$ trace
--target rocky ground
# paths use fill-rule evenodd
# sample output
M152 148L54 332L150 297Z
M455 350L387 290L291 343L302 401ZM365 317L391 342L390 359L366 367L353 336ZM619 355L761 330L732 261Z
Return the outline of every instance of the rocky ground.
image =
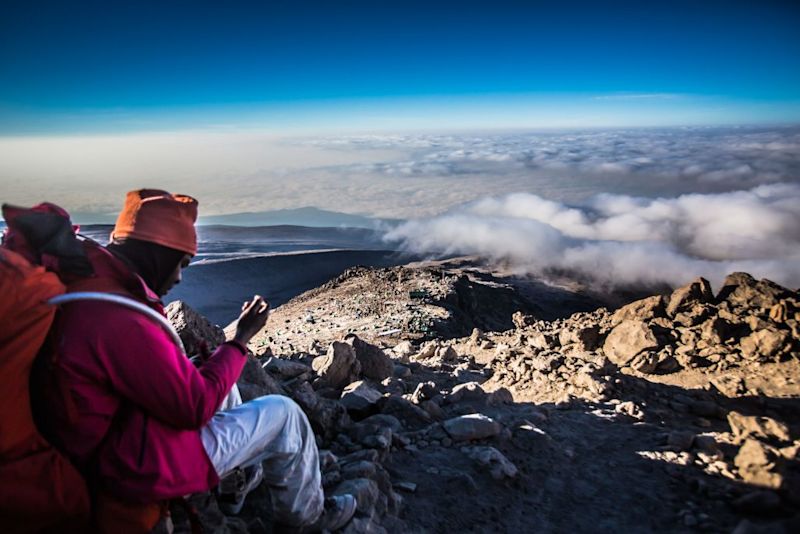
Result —
M357 516L343 532L622 532L687 531L752 533L800 531L800 293L734 272L715 293L703 278L674 291L637 300L610 313L594 295L528 280L451 263L416 264L386 269L352 269L321 287L299 296L274 311L265 330L250 343L253 354L238 384L245 399L268 393L288 394L305 410L317 435L327 493L354 493L360 502ZM271 532L268 491L263 486L250 496L240 515L226 518L217 508L214 494L193 496L210 532ZM172 303L168 311L191 353L197 352L200 337L213 347L225 336L182 303ZM177 512L177 530L185 529Z

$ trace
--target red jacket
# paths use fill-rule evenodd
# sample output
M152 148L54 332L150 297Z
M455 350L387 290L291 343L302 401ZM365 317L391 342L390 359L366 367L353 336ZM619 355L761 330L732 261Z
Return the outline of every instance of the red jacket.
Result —
M76 464L94 477L102 489L124 499L139 502L152 502L207 490L218 482L218 477L202 445L199 429L208 422L241 373L246 360L237 345L223 344L199 370L179 350L160 326L140 313L113 303L94 301L82 301L63 305L54 325L54 369L48 375L54 382L45 387L42 411L47 417L50 437ZM86 246L97 276L69 285L69 291L104 291L132 297L164 314L159 298L123 262L101 247L91 244Z

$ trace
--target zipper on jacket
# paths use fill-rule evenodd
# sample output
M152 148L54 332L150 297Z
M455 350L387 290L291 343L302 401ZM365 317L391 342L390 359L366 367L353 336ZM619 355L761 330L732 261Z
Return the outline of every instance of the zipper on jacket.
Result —
M141 442L138 460L138 466L141 470L144 459L145 447L146 443L145 443L147 432L148 416L144 414L143 426L142 431Z

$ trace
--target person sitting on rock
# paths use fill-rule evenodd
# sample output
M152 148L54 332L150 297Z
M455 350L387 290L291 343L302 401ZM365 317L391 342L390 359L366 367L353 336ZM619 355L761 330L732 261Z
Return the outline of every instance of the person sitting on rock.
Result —
M240 510L245 492L264 480L271 492L274 522L288 526L335 530L350 521L357 505L352 495L324 499L315 436L303 411L286 396L267 395L242 404L234 385L246 363L248 342L266 323L270 305L258 295L243 305L233 339L222 344L200 367L195 367L163 329L143 313L113 302L87 300L63 304L52 328L45 372L40 374L38 417L49 439L83 471L94 491L95 528L102 531L125 522L123 510L137 509L137 525L127 524L123 531L149 531L165 513L167 500L209 490L231 474L249 473L229 505L229 512ZM106 248L86 239L83 243L96 275L70 284L68 291L95 291L123 295L164 314L160 298L181 280L181 272L198 250L195 229L198 202L191 197L146 189L129 192ZM140 512L150 506L151 513Z

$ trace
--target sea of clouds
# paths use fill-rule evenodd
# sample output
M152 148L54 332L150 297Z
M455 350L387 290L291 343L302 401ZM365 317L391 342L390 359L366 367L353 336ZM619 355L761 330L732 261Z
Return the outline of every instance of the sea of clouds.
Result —
M718 285L729 272L741 270L796 288L800 285L800 129L796 127L774 128L691 128L455 135L366 136L312 141L345 150L394 149L404 147L406 159L340 167L341 174L381 176L398 182L436 176L450 187L440 195L445 202L462 195L472 199L444 206L433 216L414 218L388 232L385 240L415 253L478 255L507 262L521 272L542 274L565 271L605 286L678 285L702 275Z
M483 199L459 207L437 217L409 221L388 232L384 238L416 253L477 255L508 263L519 272L543 275L553 272L565 272L607 288L625 286L681 285L698 276L704 276L718 287L726 275L735 271L744 271L792 287L800 287L800 183L760 185L748 190L720 193L695 193L671 197L649 198L612 194L597 194L580 204L570 205L523 193Z
M389 241L417 253L450 252L476 254L509 261L528 273L565 268L606 284L659 283L679 284L701 274L717 282L730 271L742 270L792 286L800 286L798 239L800 195L800 127L703 127L566 131L434 133L351 136L280 137L253 132L180 132L80 138L0 138L0 199L22 204L51 200L75 212L100 212L112 218L128 189L145 186L184 192L200 198L202 215L271 210L309 206L340 212L408 221L388 233Z

